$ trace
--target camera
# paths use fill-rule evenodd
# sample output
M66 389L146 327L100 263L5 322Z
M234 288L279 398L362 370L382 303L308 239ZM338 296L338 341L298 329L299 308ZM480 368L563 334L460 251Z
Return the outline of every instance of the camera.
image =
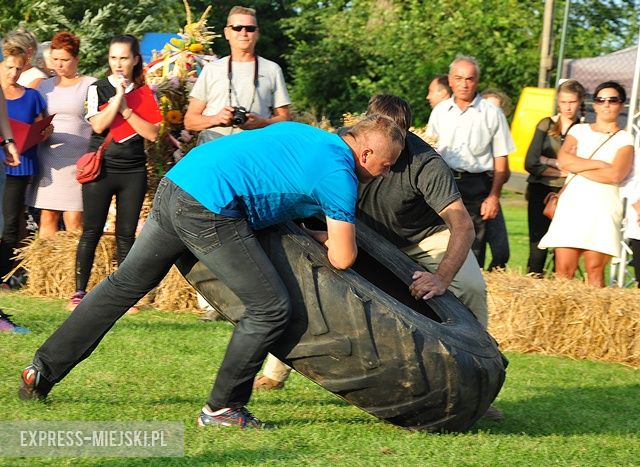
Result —
M232 121L233 125L240 125L244 124L247 120L247 111L244 107L240 106L234 106L233 109L232 117Z

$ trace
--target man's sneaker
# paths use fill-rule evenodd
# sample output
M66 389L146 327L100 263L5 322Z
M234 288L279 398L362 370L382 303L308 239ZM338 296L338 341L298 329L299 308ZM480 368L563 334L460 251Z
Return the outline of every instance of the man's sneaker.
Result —
M218 426L236 426L242 428L268 429L275 428L274 425L262 422L250 413L245 407L237 408L225 408L212 412L206 404L202 409L197 420L197 426L202 427L211 425Z
M18 394L20 399L25 400L45 399L53 386L53 384L43 377L41 373L36 369L34 365L29 365L22 371L21 378L21 382Z
M253 390L266 390L264 391L282 389L284 386L284 382L277 381L266 376L262 375L255 379L253 386Z
M86 291L76 291L72 296L66 307L68 311L72 311L79 305L82 300L86 295Z
M26 334L31 332L30 330L24 327L14 324L10 318L12 315L7 314L0 310L0 332L12 332L22 334Z

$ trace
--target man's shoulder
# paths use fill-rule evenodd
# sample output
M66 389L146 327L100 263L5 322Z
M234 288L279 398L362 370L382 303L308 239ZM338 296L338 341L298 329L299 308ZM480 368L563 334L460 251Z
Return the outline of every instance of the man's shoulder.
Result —
M413 163L419 163L421 164L426 163L434 159L442 159L437 151L419 136L409 130L406 135L405 144L405 152L408 156L410 161Z
M454 104L453 97L451 97L439 103L432 109L429 119L430 123L438 119L446 118L452 108Z
M275 62L265 58L261 56L258 56L259 65L259 69L260 68L264 70L281 70L281 67Z

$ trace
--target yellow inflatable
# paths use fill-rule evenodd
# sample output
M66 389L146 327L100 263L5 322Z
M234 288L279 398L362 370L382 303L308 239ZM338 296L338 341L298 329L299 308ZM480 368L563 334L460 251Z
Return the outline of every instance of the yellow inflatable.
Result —
M528 148L533 137L536 125L542 118L553 115L554 107L555 89L551 88L545 88L525 87L522 92L518 101L511 126L511 131L516 148L515 152L509 155L509 164L512 172L526 173L524 166L525 159Z

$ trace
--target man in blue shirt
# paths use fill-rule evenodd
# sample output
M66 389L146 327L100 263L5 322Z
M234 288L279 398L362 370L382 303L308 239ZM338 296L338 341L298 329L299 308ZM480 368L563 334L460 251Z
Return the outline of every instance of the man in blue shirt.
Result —
M341 136L297 123L283 122L258 130L225 137L195 148L176 165L159 184L151 213L128 256L118 269L93 289L60 327L37 351L32 364L23 370L19 396L24 399L42 398L78 363L89 356L115 322L134 304L161 281L178 258L189 250L242 300L246 308L245 317L237 323L207 403L198 417L198 424L268 428L245 408L251 395L252 383L271 345L279 338L286 327L290 311L290 299L284 284L254 235L254 230L288 220L325 213L327 232L309 232L326 246L329 261L336 268L347 269L356 259L355 216L358 183L388 173L404 146L404 133L391 119L373 114Z

